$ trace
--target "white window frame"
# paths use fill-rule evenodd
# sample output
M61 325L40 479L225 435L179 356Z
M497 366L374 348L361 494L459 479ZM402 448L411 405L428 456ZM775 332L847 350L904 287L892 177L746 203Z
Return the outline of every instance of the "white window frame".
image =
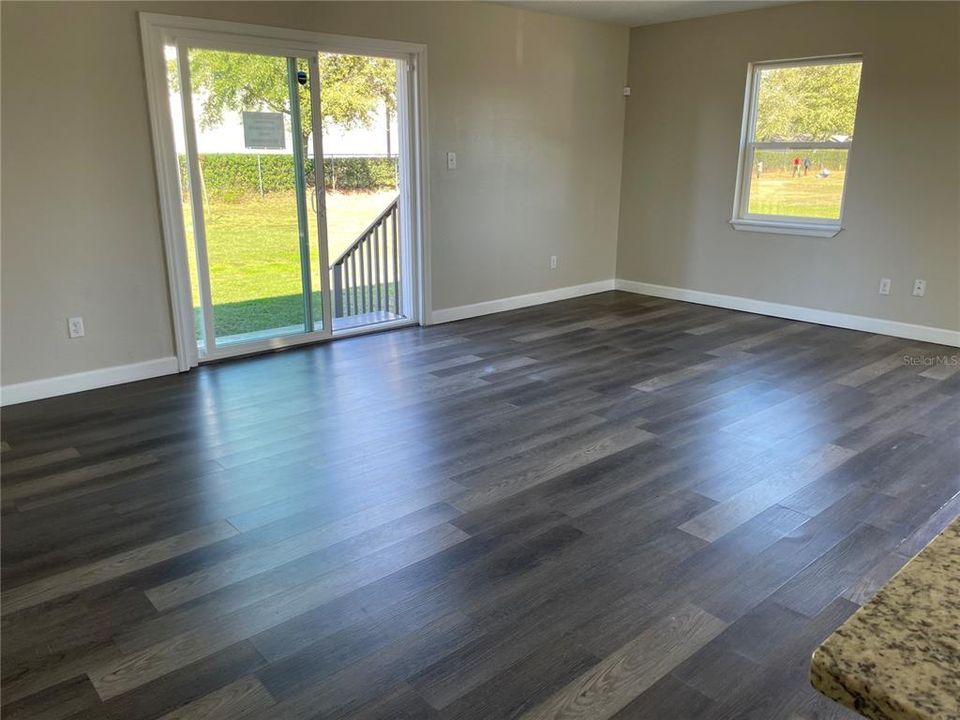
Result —
M780 61L753 62L748 65L736 186L731 224L736 230L832 238L841 231L846 192L849 184L853 141L837 142L832 141L816 142L757 142L755 138L756 115L761 71L773 68L779 68L862 62L862 54L844 54L838 55ZM844 149L848 150L839 219L813 218L779 215L751 214L748 210L750 187L753 175L754 154L757 149L782 149L793 150L816 149Z

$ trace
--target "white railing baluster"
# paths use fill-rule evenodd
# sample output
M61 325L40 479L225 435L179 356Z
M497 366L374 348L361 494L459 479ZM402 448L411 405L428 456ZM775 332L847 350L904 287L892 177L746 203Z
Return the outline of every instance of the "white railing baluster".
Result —
M350 315L358 314L359 310L357 303L357 286L358 282L356 264L356 249L349 255L349 262L351 270L351 286L350 290L352 307L351 310Z
M397 315L401 315L401 289L399 269L398 218L399 208L395 203L390 214L391 219L392 231L393 260L395 299L395 311Z
M389 313L391 306L391 284L393 288L393 302L395 313L400 314L401 298L399 265L398 206L398 195L366 229L330 266L332 276L334 311L336 317L344 317L373 312Z
M380 272L380 228L375 229L375 238L372 244L373 252L375 275L376 297L376 309L378 312L383 310L381 305Z

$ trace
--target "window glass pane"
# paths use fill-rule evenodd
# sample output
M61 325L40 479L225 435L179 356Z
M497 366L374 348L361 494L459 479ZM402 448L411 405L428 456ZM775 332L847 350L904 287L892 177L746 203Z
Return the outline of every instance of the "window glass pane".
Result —
M774 67L761 69L758 75L759 84L754 139L759 142L835 141L844 142L851 140L853 136L861 69L861 62L840 62L793 67Z
M824 219L839 219L847 163L848 151L844 149L786 150L759 150L754 151L748 210L750 215L774 215Z

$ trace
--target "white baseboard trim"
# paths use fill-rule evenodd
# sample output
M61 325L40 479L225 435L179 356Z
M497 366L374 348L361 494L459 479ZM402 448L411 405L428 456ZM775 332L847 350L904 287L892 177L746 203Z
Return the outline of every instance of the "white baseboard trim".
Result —
M54 377L3 386L0 390L0 405L4 406L131 382L178 373L178 364L175 356L153 360Z
M522 295L431 311L430 324L440 324L500 312L516 309L613 290L615 281L611 279Z
M614 283L617 290L666 298L818 324L868 332L951 346L960 347L960 331L913 324L764 301L738 296L727 295L621 279L617 279Z
M960 331L932 327L770 302L737 296L727 295L621 279L612 279L432 311L429 324L439 324L613 290L619 290L818 324L844 328L951 346L960 347ZM14 384L0 387L0 407L178 373L178 363L175 356Z

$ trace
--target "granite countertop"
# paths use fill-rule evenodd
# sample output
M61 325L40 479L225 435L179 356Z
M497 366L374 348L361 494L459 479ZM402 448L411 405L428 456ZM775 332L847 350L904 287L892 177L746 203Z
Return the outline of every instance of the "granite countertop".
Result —
M824 695L874 720L960 720L960 522L959 518L939 535L868 602L822 643L813 656L811 664L811 683Z

